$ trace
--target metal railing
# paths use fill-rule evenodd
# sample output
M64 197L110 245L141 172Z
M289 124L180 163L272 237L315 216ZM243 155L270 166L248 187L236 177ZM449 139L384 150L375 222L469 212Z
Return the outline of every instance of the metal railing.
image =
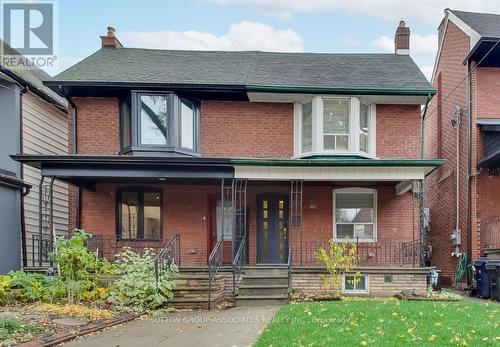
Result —
M165 243L161 240L136 240L116 239L116 236L93 235L92 237L86 240L86 246L91 250L97 252L98 256L102 258L104 257L111 261L115 260L117 254L123 251L125 247L129 248L133 251L139 254L142 254L146 248L152 249L155 254L159 253L171 239L170 239ZM180 258L180 251L177 256Z
M40 266L53 266L53 261L50 254L53 250L53 242L52 235L45 234L41 234L41 239L39 234L32 234L31 257L33 267Z
M236 295L236 289L241 275L242 269L244 265L246 262L247 254L246 249L247 251L246 242L246 236L241 242L232 264L233 274L233 300L235 299Z
M211 253L208 260L208 287L209 285L208 292L208 309L212 308L211 307L211 303L212 285L216 275L223 262L224 248L223 246L225 242L221 239L219 239L216 244Z
M410 267L420 267L421 249L419 240L404 240L398 241L390 240L386 240L374 242L363 242L358 239L349 242L356 244L357 250L358 266L387 266ZM326 240L322 241L313 240L311 241L291 241L292 258L291 263L298 266L320 266L315 256L316 251L320 248L329 249L329 241Z
M492 219L481 223L480 234L481 251L485 252L483 251L490 249L495 249L500 248L500 218Z
M163 272L169 269L171 264L174 263L180 267L180 235L176 234L171 237L171 238L165 245L157 254L155 258L155 276L157 285Z
M291 300L292 282L292 258L293 260L292 253L293 252L292 250L291 243L288 248L288 258L287 262L288 270L288 285L287 294L289 302Z

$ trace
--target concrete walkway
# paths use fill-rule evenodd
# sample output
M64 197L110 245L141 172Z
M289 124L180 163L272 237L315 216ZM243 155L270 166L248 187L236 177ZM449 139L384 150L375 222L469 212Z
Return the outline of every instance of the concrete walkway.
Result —
M279 306L260 306L256 307L239 307L218 311L194 311L173 313L160 317L152 318L148 317L130 322L123 325L114 327L99 333L72 341L64 345L65 347L90 346L113 346L117 347L138 346L142 347L157 346L248 346L255 341L267 324L271 321Z

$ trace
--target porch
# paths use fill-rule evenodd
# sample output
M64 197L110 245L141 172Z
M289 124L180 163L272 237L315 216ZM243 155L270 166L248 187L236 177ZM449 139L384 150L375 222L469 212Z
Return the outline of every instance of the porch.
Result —
M101 256L112 260L125 246L140 252L145 248L152 248L157 253L157 267L174 260L188 276L194 276L196 281L186 280L182 290L189 287L208 288L208 299L201 302L212 302L211 296L236 298L240 284L261 289L264 293L269 288L260 284L242 282L243 273L249 281L248 269L257 273L257 280L264 275L259 269L274 269L287 278L286 298L295 285L300 289L300 283L293 279L304 277L304 271L313 277L306 281L317 283L324 268L315 259L315 252L321 247L327 248L330 241L356 243L359 269L363 270L368 289L370 272L374 283L384 283L383 271L399 276L411 276L417 271L418 282L424 286L427 269L423 267L427 252L423 230L423 207L419 181L441 163L433 160L332 159L310 159L292 160L125 157L121 156L103 157L81 156L53 157L19 156L18 160L40 168L44 178L57 178L77 186L77 226L94 235L87 245ZM48 203L40 200L41 214L48 205L48 218L41 218L38 253L34 257L40 266L47 265L47 254L53 242L51 231L50 190ZM407 279L399 279L391 286L401 288Z

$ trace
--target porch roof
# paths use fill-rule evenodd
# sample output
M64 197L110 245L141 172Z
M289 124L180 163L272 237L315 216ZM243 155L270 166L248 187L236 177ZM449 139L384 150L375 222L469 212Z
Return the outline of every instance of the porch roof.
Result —
M204 178L236 178L280 180L300 179L305 180L347 180L402 181L422 179L437 167L443 164L444 160L436 159L370 159L354 157L323 157L304 159L244 158L226 158L127 156L120 155L15 155L11 158L20 162L40 169L43 176L52 176L77 185L102 179L139 178L150 179L173 178L185 178L189 179Z

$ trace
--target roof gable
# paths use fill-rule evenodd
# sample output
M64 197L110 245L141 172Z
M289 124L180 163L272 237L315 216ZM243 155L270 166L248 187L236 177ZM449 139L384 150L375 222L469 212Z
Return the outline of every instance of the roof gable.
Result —
M478 33L481 37L486 38L500 38L500 14L467 12L455 10L450 10L453 14L469 26L473 30Z

